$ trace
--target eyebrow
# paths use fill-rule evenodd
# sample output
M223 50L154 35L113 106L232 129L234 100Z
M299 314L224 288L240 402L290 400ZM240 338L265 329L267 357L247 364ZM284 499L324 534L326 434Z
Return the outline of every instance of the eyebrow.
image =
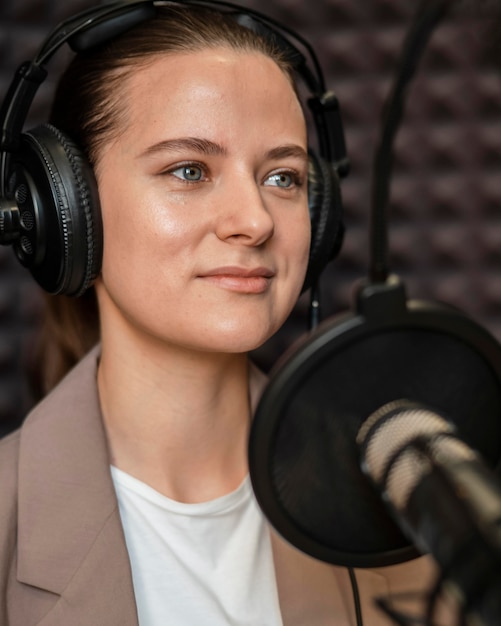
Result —
M296 144L285 144L287 145L280 146L273 148L267 152L265 156L270 160L277 159L281 159L290 157L299 158L304 161L308 161L308 154L304 148Z
M173 151L192 150L202 155L217 156L226 156L229 152L224 146L208 139L192 137L179 138L164 140L149 146L139 157L153 155L165 151ZM307 161L308 157L306 150L302 147L296 144L286 144L270 149L265 155L266 158L271 160L292 157L298 158Z
M164 140L149 146L140 156L144 156L153 155L160 152L167 151L180 151L188 149L204 155L226 155L227 151L225 147L217 143L207 139L191 137L184 138L179 138Z

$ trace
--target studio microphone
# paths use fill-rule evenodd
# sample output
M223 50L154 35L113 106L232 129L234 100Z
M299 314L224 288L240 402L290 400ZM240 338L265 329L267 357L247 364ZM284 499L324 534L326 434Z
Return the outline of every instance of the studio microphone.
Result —
M458 602L461 615L476 624L492 626L501 624L501 482L485 464L480 456L460 439L454 426L436 411L418 403L405 400L399 400L389 403L374 412L360 427L357 438L361 453L362 468L377 488L400 527L423 552L429 552L440 567L440 588L446 588ZM429 614L434 609L430 603Z

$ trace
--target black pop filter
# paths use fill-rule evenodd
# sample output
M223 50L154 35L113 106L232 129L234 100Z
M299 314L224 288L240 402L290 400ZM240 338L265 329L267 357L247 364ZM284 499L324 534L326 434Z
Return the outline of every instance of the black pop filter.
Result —
M417 551L394 523L381 499L360 469L356 435L361 425L370 414L389 401L406 398L434 407L450 417L464 441L480 452L491 467L496 467L501 457L501 348L488 332L454 309L441 305L407 300L402 285L393 278L385 286L366 286L359 294L357 313L325 321L272 372L270 381L258 406L251 431L249 451L250 474L257 499L266 516L281 535L300 550L316 558L338 565L357 567L372 567L394 564L417 556Z
M360 469L356 434L367 417L386 403L403 398L433 407L451 420L466 443L481 454L488 466L497 470L501 457L501 345L484 329L457 310L442 304L407 300L403 285L388 272L386 209L392 160L392 144L402 115L405 91L433 28L454 4L451 0L424 0L419 6L404 43L403 57L385 110L380 144L374 161L371 233L371 265L367 284L359 289L354 311L323 322L289 352L271 372L270 380L257 409L250 432L249 453L250 474L256 497L265 515L284 538L306 554L333 564L351 567L375 567L398 563L417 556L417 550L396 526L380 497Z

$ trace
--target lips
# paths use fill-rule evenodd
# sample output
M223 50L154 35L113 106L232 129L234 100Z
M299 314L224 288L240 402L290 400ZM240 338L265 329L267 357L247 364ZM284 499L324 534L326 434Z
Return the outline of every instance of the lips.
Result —
M212 269L206 273L202 274L200 278L221 288L241 293L257 294L265 292L269 287L271 280L276 274L270 269L265 267L246 268L235 266L225 266Z

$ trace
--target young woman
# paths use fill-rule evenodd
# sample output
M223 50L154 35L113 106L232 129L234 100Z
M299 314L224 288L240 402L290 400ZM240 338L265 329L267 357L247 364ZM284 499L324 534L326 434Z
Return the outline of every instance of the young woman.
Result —
M155 17L84 54L77 55L59 85L51 121L81 147L92 166L97 182L104 237L101 269L87 298L96 298L100 330L99 343L28 417L21 429L0 443L0 626L257 625L355 625L355 614L347 571L312 560L286 544L272 532L255 503L248 477L247 444L250 422L266 378L250 362L247 354L274 334L288 316L301 291L307 269L310 244L310 221L307 198L308 150L306 123L289 64L276 46L215 9L172 4L158 8ZM374 596L427 583L430 571L426 561L359 574L364 623L374 625L388 623L374 605Z

